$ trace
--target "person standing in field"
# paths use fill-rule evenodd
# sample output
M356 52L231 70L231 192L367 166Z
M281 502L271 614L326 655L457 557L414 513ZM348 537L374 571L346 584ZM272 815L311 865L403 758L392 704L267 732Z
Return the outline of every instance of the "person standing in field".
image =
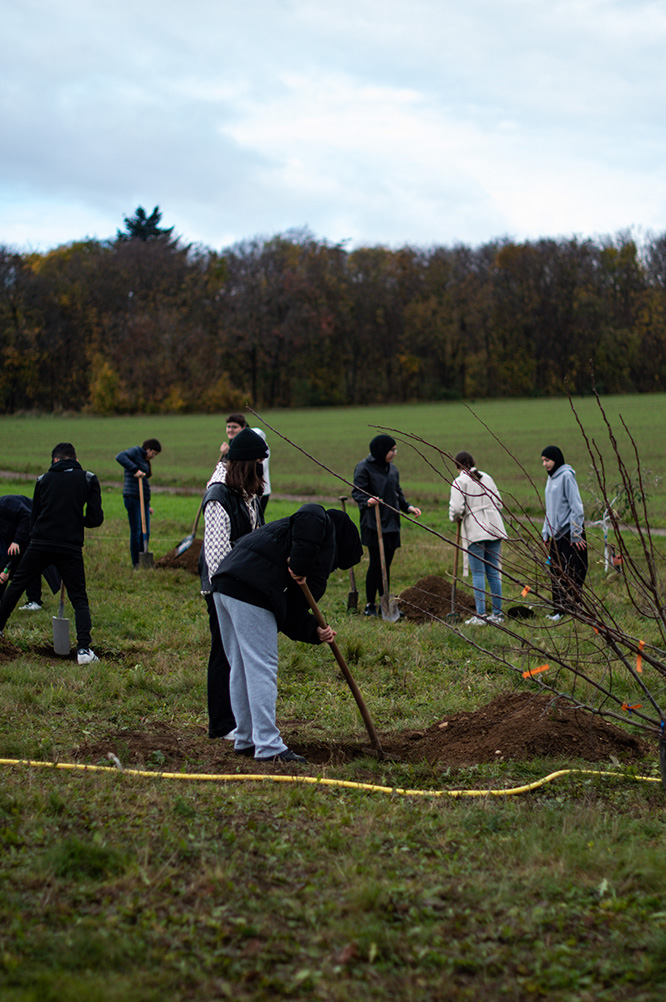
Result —
M503 622L502 607L502 590L500 570L500 555L501 543L507 536L500 512L502 505L500 494L492 477L476 468L474 458L469 452L461 451L453 458L459 474L451 486L449 513L450 520L461 525L460 542L467 555L472 576L476 611L476 615L465 621L466 625L483 626L488 622L497 624ZM491 592L492 613L486 618L486 578Z
M93 473L83 470L76 458L76 453L72 443L60 443L52 450L52 461L50 469L37 479L34 491L30 524L30 542L21 563L0 604L0 635L29 581L53 563L60 574L75 612L77 639L77 660L80 665L100 660L91 648L91 617L86 589L85 572L83 557L84 529L100 526L104 521L99 480Z
M545 490L545 501L546 513L542 530L542 537L548 548L553 604L553 613L548 616L553 622L559 621L564 613L571 610L579 599L588 569L587 543L584 527L584 511L574 469L565 462L562 451L556 446L548 446L542 452L542 463L548 475Z
M420 517L421 510L407 502L400 486L398 469L393 465L397 452L396 441L389 435L381 434L374 437L369 445L370 454L357 464L354 473L352 495L360 509L361 541L368 550L369 564L365 582L366 600L364 616L377 616L376 595L383 596L383 583L375 507L382 501L380 513L387 577L390 583L390 568L395 552L400 546L400 515L395 509Z
M139 555L143 548L140 494L138 482L140 477L143 481L144 512L146 528L146 547L150 536L150 517L153 512L150 502L151 491L149 481L152 474L152 461L161 451L161 444L157 439L151 438L144 441L141 446L134 446L116 455L116 460L124 469L123 499L128 515L130 530L130 553L133 570L137 568L139 563Z
M220 447L220 463L224 466L233 439L240 431L248 426L245 416L238 412L233 412L227 419L226 426L227 442L223 442ZM267 446L266 458L262 461L262 478L264 485L264 490L260 500L262 511L265 513L270 496L271 490L269 466L270 450ZM259 427L250 429L255 433L262 437L266 443L266 435Z
M330 643L336 635L330 625L320 627L310 610L300 585L306 582L316 601L324 594L329 576L335 568L348 569L359 561L362 551L358 531L349 517L337 509L326 510L318 504L305 504L289 517L280 519L242 537L221 564L212 581L215 603L218 613L223 644L231 665L230 692L236 726L235 753L277 763L305 763L306 759L287 747L281 737L276 721L278 657L278 630L294 640L313 644Z
M234 739L236 726L229 691L230 665L224 649L217 612L213 598L211 580L218 570L222 561L232 550L238 540L265 523L259 500L263 492L262 463L267 454L267 446L261 437L246 427L233 436L227 453L225 468L218 466L207 486L202 502L205 525L204 538L199 561L201 580L201 590L207 605L211 642L207 676L207 689L210 738Z

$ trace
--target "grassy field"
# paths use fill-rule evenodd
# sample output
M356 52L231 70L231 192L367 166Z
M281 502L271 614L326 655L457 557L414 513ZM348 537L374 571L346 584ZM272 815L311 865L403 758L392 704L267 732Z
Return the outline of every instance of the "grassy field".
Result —
M4 1002L93 1002L293 998L340 1002L367 1000L655 1000L666 988L666 803L660 783L636 782L636 772L658 776L656 745L652 756L617 780L575 773L523 796L437 800L285 783L209 782L0 765L0 996ZM243 771L226 747L217 749L206 737L207 621L196 578L184 571L131 573L120 487L104 489L105 524L87 535L86 556L98 664L81 667L48 654L54 598L42 614L14 613L5 633L22 655L0 663L0 758L109 764L103 749L115 750L125 766L132 735L154 738L145 766L150 773L170 766L178 743L185 750L174 771L187 775L208 771L233 775ZM429 727L454 711L476 709L500 694L534 687L500 666L505 641L488 628L480 650L441 624L384 623L345 615L348 576L335 574L322 603L381 735ZM85 466L120 484L115 452L148 436L160 437L165 450L155 463L154 484L201 486L215 457L224 426L218 419L191 417L139 419L3 418L2 469L39 473L58 439L74 440ZM349 475L377 425L417 433L453 452L466 447L510 490L528 499L529 489L482 426L461 405L268 414L269 423L335 470ZM364 742L364 727L329 651L281 639L278 717L284 732L304 743ZM508 788L527 784L559 768L590 768L578 758L494 762L457 770L367 758L305 771L308 775L425 790ZM585 459L565 402L483 403L477 411L543 487L538 455L545 444L559 443L580 473ZM394 564L393 590L398 592L427 573L449 574L451 547L408 524ZM273 435L274 492L337 495L339 484ZM661 397L610 398L609 413L623 412L655 474L663 464ZM151 547L158 557L189 529L198 503L192 494L158 494ZM427 502L425 516L444 528L447 517L437 479L404 445L398 459L409 500ZM593 530L590 582L634 630L649 630L600 568L600 532ZM272 519L293 512L295 502L270 501ZM25 482L6 480L2 492L31 493ZM659 486L650 501L656 518L664 518ZM597 436L592 401L579 403Z

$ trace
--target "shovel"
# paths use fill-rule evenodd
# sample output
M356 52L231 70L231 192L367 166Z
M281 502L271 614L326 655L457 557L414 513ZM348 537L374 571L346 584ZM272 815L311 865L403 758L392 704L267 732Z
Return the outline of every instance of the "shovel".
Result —
M456 612L455 604L459 554L461 535L461 522L457 523L454 563L453 578L451 589L451 610L446 619L448 623L459 623L461 618L459 613Z
M203 496L193 525L192 532L181 540L175 548L175 555L179 556L192 546L192 544L195 538L199 520L201 515L203 503Z
M148 542L145 513L143 485L143 477L138 477L141 519L142 532L143 540L143 552L139 553L139 567L150 568L154 568L154 558L152 552L148 552L147 548Z
M358 594L353 567L349 568L350 582L350 589L347 600L347 612L356 612L358 604ZM341 503L343 512L346 512L345 504L348 499L348 496L340 496L339 499Z
M57 617L52 617L53 629L53 641L54 651L57 655L66 656L70 655L70 646L69 619L63 617L64 610L65 584L63 580L60 590L60 597Z
M382 577L383 587L383 594L380 598L380 605L383 620L393 622L397 621L400 617L400 613L396 599L389 597L388 578L385 556L381 519L378 503L375 508Z
M329 645L356 702L367 730L372 745L376 750L380 758L384 758L384 752L363 698L339 648L335 641L331 641ZM300 586L319 626L325 628L327 625L307 584L303 582Z

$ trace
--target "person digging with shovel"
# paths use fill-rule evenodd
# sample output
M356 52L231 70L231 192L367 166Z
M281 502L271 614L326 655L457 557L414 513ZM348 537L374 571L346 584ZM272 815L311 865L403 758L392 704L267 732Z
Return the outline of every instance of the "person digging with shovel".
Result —
M152 461L161 451L161 443L156 439L151 438L144 441L141 446L134 446L117 454L116 460L124 469L123 499L128 515L130 530L130 553L133 570L138 568L142 550L147 548L150 531L150 518L152 511L150 504L151 491L148 481L152 474ZM139 478L143 480L142 487L146 532L145 541L143 535L140 493L138 482Z
M362 549L358 531L349 517L338 509L325 510L321 505L310 503L302 506L291 516L277 520L242 537L220 565L211 582L225 651L231 665L230 690L233 713L236 721L235 752L265 762L306 764L306 759L287 747L276 724L278 653L278 630L292 639L312 644L331 643L336 634L330 626L321 627L309 607L301 586L307 582L315 602L324 594L329 576L335 568L347 569L360 561Z
M0 605L0 635L29 581L52 564L59 572L75 612L77 639L77 662L82 665L100 660L90 647L91 616L87 596L83 555L84 529L99 527L104 521L99 480L93 473L83 470L77 461L75 449L71 443L60 443L52 450L52 461L50 469L37 479L34 491L30 524L30 542L14 578L10 583Z
M368 549L369 564L365 582L366 600L364 616L377 616L376 595L384 596L382 564L375 509L379 505L386 574L387 589L390 583L390 568L393 557L400 544L400 517L395 508L419 518L421 510L407 502L400 486L398 469L393 465L397 451L396 440L386 434L381 434L374 437L369 445L370 454L356 466L354 473L352 496L359 506L362 544ZM386 503L380 505L380 500Z

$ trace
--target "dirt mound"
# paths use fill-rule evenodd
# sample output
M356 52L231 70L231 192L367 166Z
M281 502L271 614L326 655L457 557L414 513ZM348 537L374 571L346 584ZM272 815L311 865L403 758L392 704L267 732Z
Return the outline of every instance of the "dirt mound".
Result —
M23 653L20 649L16 647L3 637L0 637L0 663L5 662L10 662L20 657Z
M413 586L405 590L399 595L398 600L401 613L404 618L416 622L427 622L435 618L443 620L451 613L451 597L452 583L442 577L431 575L421 579ZM473 615L475 611L473 599L457 585L455 603L455 612L461 616Z
M503 695L476 711L453 713L424 731L413 731L379 735L385 753L395 760L414 763L426 761L439 768L457 768L498 760L521 760L552 757L610 763L611 757L625 763L642 759L651 752L648 743L598 717L543 694L511 693ZM207 739L205 731L181 731L170 725L156 724L140 729L117 732L102 740L80 746L74 752L76 758L91 762L106 761L110 751L127 767L150 768L160 771L235 772L240 764L243 772L272 771L275 767L235 756L231 741ZM368 741L347 743L338 741L318 742L301 739L293 721L283 727L283 738L289 746L306 757L312 765L336 766L368 755Z
M155 561L155 567L162 569L183 569L194 574L198 574L198 562L203 540L195 539L190 547L178 556L175 548L171 550L164 556Z

